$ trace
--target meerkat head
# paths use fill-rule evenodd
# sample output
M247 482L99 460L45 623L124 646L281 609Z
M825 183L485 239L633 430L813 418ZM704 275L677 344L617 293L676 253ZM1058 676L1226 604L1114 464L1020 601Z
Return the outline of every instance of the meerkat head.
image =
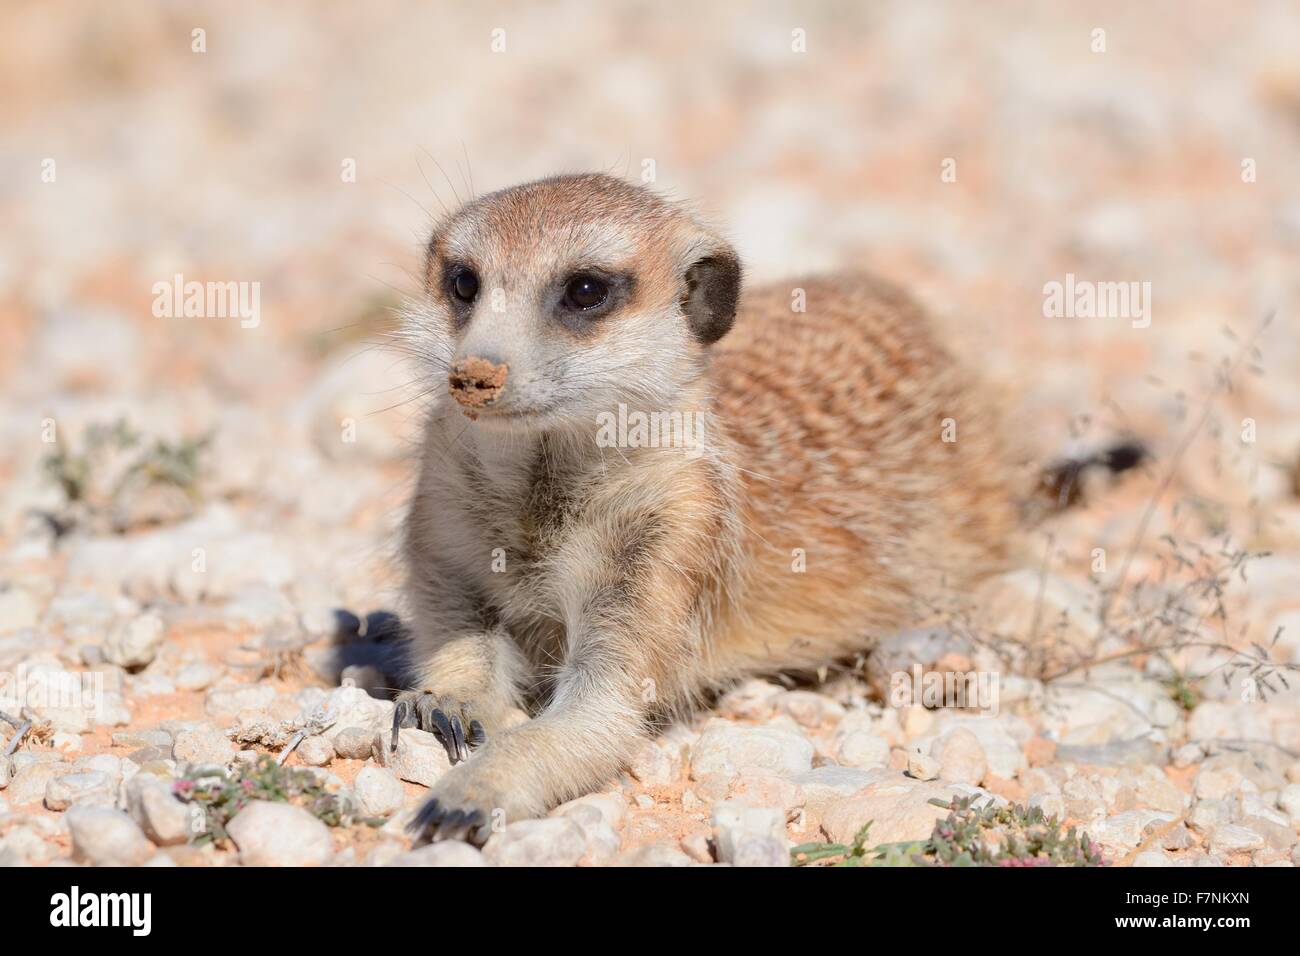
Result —
M687 387L701 379L707 347L727 332L734 319L742 274L734 249L680 208L644 189L605 175L556 176L475 199L437 227L429 243L424 272L426 304L413 316L418 349L432 358L432 374L448 377L447 396L483 427L533 430L568 425L581 427L621 404L648 410L673 410Z

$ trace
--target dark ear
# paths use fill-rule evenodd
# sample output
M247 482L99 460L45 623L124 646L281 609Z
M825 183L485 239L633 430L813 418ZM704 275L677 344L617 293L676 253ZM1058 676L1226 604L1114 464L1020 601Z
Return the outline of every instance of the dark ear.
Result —
M741 284L741 268L738 258L732 250L725 248L697 260L689 266L685 274L686 290L682 300L682 307L689 326L700 344L708 345L717 341L731 328L735 317Z

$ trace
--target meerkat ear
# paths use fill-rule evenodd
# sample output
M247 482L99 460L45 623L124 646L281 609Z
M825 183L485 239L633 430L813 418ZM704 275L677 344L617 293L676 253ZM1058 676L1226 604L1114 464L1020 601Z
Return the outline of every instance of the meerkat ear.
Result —
M681 301L683 312L693 333L701 344L708 345L717 341L731 328L735 317L741 284L741 265L735 251L724 242L716 241L685 270L685 291Z

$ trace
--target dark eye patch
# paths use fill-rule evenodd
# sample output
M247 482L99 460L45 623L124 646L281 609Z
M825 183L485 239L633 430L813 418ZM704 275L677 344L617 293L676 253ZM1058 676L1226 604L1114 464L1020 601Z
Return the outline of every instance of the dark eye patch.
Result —
M458 262L451 262L444 265L442 286L447 299L455 314L458 325L462 325L467 321L482 290L482 284L477 271L470 265Z
M569 330L580 334L592 331L599 321L631 302L636 281L632 274L611 271L594 267L574 269L560 277L555 286L553 313L556 321Z

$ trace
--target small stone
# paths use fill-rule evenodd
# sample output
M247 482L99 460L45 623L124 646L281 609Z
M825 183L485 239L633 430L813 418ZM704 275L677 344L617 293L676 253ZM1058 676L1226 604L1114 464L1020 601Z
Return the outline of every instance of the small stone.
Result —
M345 759L365 760L371 756L372 744L375 734L371 731L356 727L347 727L336 734L333 740L333 747L338 756Z
M469 844L459 841L444 841L426 845L395 857L389 865L403 867L483 867L488 865L482 852Z
M132 697L168 696L176 693L176 686L170 678L161 674L139 673L130 677L128 686Z
M702 831L698 831L684 837L680 843L681 850L697 862L703 864L711 864L715 862L708 833Z
M1160 844L1165 850L1185 850L1191 848L1197 844L1197 840L1185 824L1181 823L1170 831L1161 839Z
M576 814L587 818L588 810L594 810L604 822L616 830L621 827L627 813L627 801L621 792L589 794L564 803L554 809L550 815L557 816L571 816Z
M1229 801L1206 798L1197 802L1188 818L1188 824L1196 831L1205 834L1209 834L1219 827L1232 823L1232 813Z
M25 591L13 589L0 591L0 635L12 633L37 626L40 610L34 598Z
M755 807L736 801L720 801L714 805L712 813L713 837L719 861L745 867L778 867L790 865L789 846L785 824L785 814L777 809Z
M1180 813L1190 805L1191 798L1171 782L1164 772L1156 767L1145 767L1137 772L1135 795L1139 804L1155 809Z
M226 735L213 725L204 724L178 732L174 738L171 752L173 760L189 763L226 765L232 760L236 752L236 748Z
M655 804L654 798L646 794L638 794L635 798L635 802L641 809L650 810L654 808Z
M1202 765L1195 778L1194 789L1196 796L1201 799L1224 799L1245 790L1258 790L1257 786L1237 769L1229 765L1207 762Z
M225 827L239 850L241 864L252 866L308 866L325 864L332 854L332 838L327 826L304 809L291 804L265 801L254 801L247 804Z
M729 798L753 806L777 810L788 820L804 806L805 800L802 788L792 780L770 771L762 770L749 770L735 777L730 786Z
M1300 784L1292 783L1283 788L1278 797L1278 806L1287 816L1292 827L1300 828Z
M970 730L960 727L935 741L930 754L939 761L938 776L945 781L973 785L978 785L988 773L988 760L978 739Z
M1260 794L1247 792L1241 794L1237 801L1238 805L1235 822L1254 830L1263 837L1268 848L1277 849L1288 849L1297 842L1297 835L1287 814L1277 809L1270 800L1266 800Z
M325 767L333 760L335 753L332 743L327 739L321 736L309 736L302 740L298 746L296 752L299 758L305 765L315 767Z
M524 820L508 825L504 831L492 835L483 849L484 858L493 866L530 866L543 867L576 865L586 853L586 841L581 827L574 821L566 817L549 817L544 819Z
M1132 865L1134 867L1167 867L1175 865L1172 859L1165 853L1159 850L1147 850L1137 855L1134 859Z
M894 775L882 769L870 771L855 768L826 765L798 775L792 779L801 787L804 794L805 824L815 827L819 825L824 808L833 800L851 796L876 780Z
M780 695L776 700L778 710L789 715L801 726L814 729L843 716L844 708L835 701L822 694L809 691L790 691Z
M159 846L176 846L186 843L202 824L201 809L177 798L168 784L150 774L139 774L126 783L127 811L153 843Z
M163 747L169 750L172 744L172 734L161 730L130 730L113 732L111 740L114 747L134 748L155 747Z
M66 774L69 768L65 763L40 762L28 765L19 769L11 780L8 788L7 797L12 804L19 806L30 803L42 802L49 782L56 777Z
M95 770L54 777L47 783L43 804L50 810L61 811L73 806L114 806L117 796L117 781L107 774Z
M907 769L908 775L917 780L928 781L937 779L940 774L940 762L928 754L908 753L908 764Z
M1105 796L1097 778L1080 774L1067 779L1061 786L1061 795L1065 802L1065 815L1078 820L1096 820L1104 817L1106 810Z
M1101 744L1076 745L1063 743L1057 747L1056 761L1096 767L1135 767L1164 765L1168 759L1166 748L1148 738L1137 738L1130 740L1114 740Z
M1213 853L1247 852L1262 849L1265 845L1264 837L1251 828L1233 824L1227 824L1214 828L1210 840L1210 848Z
M716 710L722 717L734 717L757 720L766 719L774 713L777 699L784 693L784 689L778 685L759 679L751 679L730 690L718 700Z
M876 843L909 842L928 838L936 821L945 817L949 811L930 802L936 799L946 805L954 796L975 798L977 805L983 806L996 798L986 791L964 785L924 783L893 773L889 778L874 782L852 796L829 801L822 814L821 827L833 842L850 843L869 820L872 824L869 837Z
M1023 803L1028 797L1028 790L1017 781L1004 779L989 771L983 778L982 785L985 789L1014 803Z
M813 746L801 733L770 725L754 727L740 726L723 721L715 721L708 725L691 751L691 774L694 779L715 772L733 776L743 770L752 768L769 770L784 775L792 775L811 769Z
M1261 714L1261 708L1254 704L1213 700L1206 700L1197 705L1187 723L1187 735L1194 740L1205 741L1220 739L1248 740L1253 739L1269 739L1271 735L1268 723Z
M619 867L684 867L696 865L695 861L675 845L667 843L654 843L632 849L622 854L613 861L613 865Z
M1042 810L1047 817L1054 817L1059 820L1064 818L1066 814L1064 800L1060 794L1046 793L1037 793L1029 795L1028 806Z
M38 866L50 863L56 849L46 839L54 834L32 825L34 820L45 822L44 818L29 818L23 819L17 826L8 826L3 834L0 834L0 866Z
M1201 762L1206 756L1205 750L1197 743L1187 743L1177 748L1172 755L1171 761L1174 767L1180 769L1185 769Z
M127 759L141 768L161 762L165 762L174 766L175 762L171 757L171 747L170 742L165 748L155 746L141 748L127 755Z
M363 815L373 817L388 817L400 809L404 801L405 793L403 785L393 773L381 767L366 766L359 771L353 783L353 793L360 811Z
M119 781L127 771L127 766L123 760L115 755L102 753L85 755L78 758L73 762L74 770L78 772L89 771L98 771L104 773L113 778L115 782Z
M403 780L430 787L449 771L451 766L443 745L433 734L413 728L403 728L398 735L398 746L396 752L391 751L389 735L380 733L372 737L372 752L380 765L389 769Z
M1150 832L1176 819L1173 814L1147 810L1132 810L1109 817L1088 826L1088 831L1092 839L1109 852L1125 853L1137 847Z
M202 691L208 689L221 675L221 669L211 664L203 662L193 662L181 666L175 673L174 682L178 689L188 691Z
M205 710L208 715L217 720L229 720L235 718L244 709L268 709L277 696L274 688L265 684L234 684L209 688L205 700Z
M97 865L114 866L134 866L142 864L153 856L156 851L153 846L127 814L119 810L105 807L78 807L69 810L65 817L71 838L73 859Z
M1086 685L1054 688L1047 697L1043 715L1044 729L1062 745L1085 746L1101 746L1112 742L1146 739L1175 725L1182 713L1170 698L1163 684L1150 679L1126 677L1122 679L1100 680Z
M586 843L586 850L578 862L578 866L598 866L607 864L617 855L621 848L621 839L617 831L606 822L594 808L590 808L586 815L569 815L581 827Z
M128 670L143 668L153 661L163 644L166 630L163 620L157 614L145 613L133 619L121 622L115 626L104 643L103 650L106 660Z
M60 731L52 734L51 741L52 748L61 753L71 755L79 752L83 749L84 743L82 735Z
M664 786L672 784L680 774L681 766L680 757L674 761L673 755L663 746L653 741L646 741L634 754L627 764L632 775L643 784L650 786Z
M369 730L372 735L379 733L387 735L391 733L395 706L393 702L373 697L359 686L341 686L330 691L322 706L334 722L323 731L323 736L332 739L345 729L353 727Z
M890 748L888 741L881 737L869 732L860 730L848 733L840 742L837 755L840 764L847 767L869 770L887 766L889 760Z

